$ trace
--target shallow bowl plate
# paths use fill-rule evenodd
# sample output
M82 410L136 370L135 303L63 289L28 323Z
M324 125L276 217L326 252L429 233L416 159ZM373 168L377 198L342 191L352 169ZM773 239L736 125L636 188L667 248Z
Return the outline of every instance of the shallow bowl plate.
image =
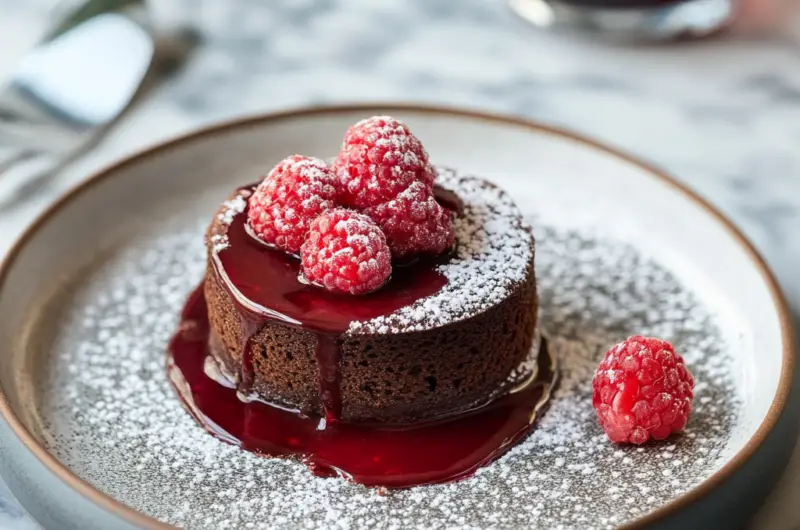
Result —
M666 527L741 521L757 504L787 457L796 423L788 408L795 354L786 306L770 272L738 231L704 202L653 168L572 134L524 121L452 110L394 106L367 106L304 110L246 120L206 130L147 151L111 167L60 201L24 235L0 271L1 410L8 423L0 429L2 473L22 502L45 526L57 528L160 528L169 525L201 529L296 527L522 527L605 528L650 523ZM510 192L535 228L543 327L561 364L561 382L550 408L531 437L501 459L464 482L383 493L338 480L314 478L302 465L245 453L205 434L182 409L164 377L164 350L185 297L203 276L202 231L220 201L236 186L266 172L277 160L294 153L333 157L348 125L366 116L386 113L403 118L426 145L433 161L493 180ZM640 448L613 446L596 426L591 405L591 376L598 358L611 344L631 334L657 335L673 341L697 379L695 410L684 434Z

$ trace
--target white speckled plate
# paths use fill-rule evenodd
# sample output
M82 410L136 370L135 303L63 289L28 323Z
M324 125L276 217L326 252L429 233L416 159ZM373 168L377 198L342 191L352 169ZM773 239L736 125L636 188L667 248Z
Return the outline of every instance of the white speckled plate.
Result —
M308 110L249 120L207 130L140 154L109 169L59 202L22 238L0 272L0 334L6 349L0 360L1 410L9 424L0 428L0 459L4 476L33 516L52 528L164 528L167 524L194 529L329 527L354 528L607 528L648 523L668 527L739 523L762 497L787 455L797 422L788 409L795 355L786 307L770 273L743 237L708 205L655 170L587 140L527 122L449 110L374 106ZM434 162L491 179L510 192L535 227L543 325L561 365L561 384L535 433L501 459L464 482L381 493L339 480L315 478L300 464L255 456L213 439L194 424L169 388L164 371L164 349L186 295L202 277L204 261L201 233L218 203L237 185L251 180L289 153L332 157L348 124L378 112L402 117L424 142ZM597 428L590 402L590 380L597 358L613 343L633 333L657 335L673 341L697 378L695 411L683 435L639 448L613 446Z

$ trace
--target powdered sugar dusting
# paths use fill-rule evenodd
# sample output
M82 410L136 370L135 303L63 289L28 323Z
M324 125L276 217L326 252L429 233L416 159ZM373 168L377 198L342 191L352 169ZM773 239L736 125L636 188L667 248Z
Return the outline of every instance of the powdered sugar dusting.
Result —
M251 194L250 190L242 189L232 198L223 202L222 207L218 215L219 220L226 225L230 225L236 215L244 211L247 204L247 199Z
M219 220L223 225L228 226L232 223L236 215L244 211L247 205L247 200L250 196L252 192L246 189L240 189L231 199L224 201L217 216ZM210 241L213 247L213 251L217 253L223 250L229 246L229 239L225 233L211 234Z
M455 192L463 202L463 212L453 222L457 245L453 258L436 269L447 278L447 284L439 291L391 314L362 322L352 322L349 333L354 334L425 330L470 318L485 311L505 299L514 288L528 277L533 256L533 236L529 226L523 220L520 212L506 193L482 179L460 175L452 169L439 168L438 184Z
M49 449L82 478L137 510L187 529L346 528L608 528L627 522L674 499L710 475L727 455L727 444L736 428L736 413L741 407L734 388L734 367L714 320L697 297L659 264L644 259L633 247L594 234L570 232L535 221L542 324L561 363L561 381L548 412L530 438L471 479L448 485L423 487L384 494L339 480L314 478L300 463L263 458L226 444L203 432L182 408L167 381L164 366L165 349L187 295L201 279L206 264L202 236L208 220L195 218L189 207L174 220L153 219L154 226L102 264L89 276L77 277L62 306L47 316L47 326L56 326L58 335L42 354L48 357L38 405ZM695 409L684 435L640 448L619 447L608 443L596 424L590 401L592 371L606 347L633 333L658 335L674 343L697 379Z

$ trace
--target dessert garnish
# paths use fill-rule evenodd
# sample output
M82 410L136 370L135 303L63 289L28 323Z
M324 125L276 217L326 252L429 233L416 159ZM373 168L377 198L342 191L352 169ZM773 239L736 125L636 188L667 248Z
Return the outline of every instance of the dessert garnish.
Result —
M593 381L593 404L601 426L611 441L621 443L643 444L649 440L662 440L684 429L692 408L694 381L683 360L670 343L661 339L638 336L633 336L608 350L595 373Z
M359 122L350 128L345 136L342 148L333 165L343 204L362 210L379 224L386 236L395 259L424 254L441 254L453 246L454 240L450 212L436 201L433 189L436 171L429 161L427 153L420 142L403 123L389 116L375 116Z
M307 237L301 248L301 257L304 275L306 279L333 292L353 294L361 294L376 290L384 284L391 274L391 256L384 234L371 218L351 210L336 208L323 213L312 222Z
M258 186L248 200L248 225L253 234L265 243L295 254L304 246L302 257L305 279L335 293L364 294L380 288L391 273L391 266L384 263L383 247L387 244L395 260L411 260L422 255L440 255L452 248L455 242L451 212L437 201L434 190L435 171L421 143L402 122L386 115L360 121L348 130L340 152L331 169L323 160L299 155L290 156L275 166ZM341 208L334 216L338 220L351 219L342 229L355 231L336 244L331 237L319 238L335 229L327 220L317 223L315 232L309 231L313 222L327 210L338 205L351 207L350 213ZM357 236L369 234L370 242ZM314 242L304 244L313 234ZM337 255L330 252L335 246Z
M249 198L248 219L249 227L261 241L291 253L298 253L307 234L311 222L324 211L336 205L336 190L332 173L326 163L319 159L295 155L283 160L272 169L258 186Z
M415 182L421 182L430 190L434 184L435 170L429 161L428 155L418 138L411 133L406 125L391 116L375 116L361 121L350 127L345 136L342 147L333 165L333 170L338 182L343 204L350 207L361 208L376 206L396 198L402 192Z
M421 182L414 182L392 200L364 209L364 212L376 221L386 235L394 259L403 259L423 255L439 255L451 249L455 242L455 235L452 227L450 210L441 206L430 189Z

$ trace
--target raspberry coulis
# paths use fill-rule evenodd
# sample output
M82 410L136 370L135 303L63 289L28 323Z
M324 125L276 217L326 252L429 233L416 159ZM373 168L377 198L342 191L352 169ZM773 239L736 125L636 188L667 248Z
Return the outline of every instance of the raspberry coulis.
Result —
M235 215L228 229L229 246L216 253L213 272L235 300L246 340L239 385L209 377L204 367L209 355L209 328L206 304L201 286L190 297L184 309L181 324L169 346L168 361L170 380L190 413L210 433L227 442L263 455L289 457L302 461L318 476L341 476L363 485L399 488L452 481L468 477L479 468L498 458L532 430L538 410L546 404L555 378L555 366L544 346L540 351L536 375L521 388L476 409L445 418L410 424L365 424L340 421L341 408L338 337L347 330L351 322L367 320L390 313L442 289L447 279L436 270L437 261L423 260L404 267L395 267L389 282L378 291L362 296L336 294L299 281L300 263L298 258L266 246L246 231L246 211ZM269 320L304 329L316 335L319 390L327 417L323 418L306 416L256 400L242 401L237 395L249 395L253 376L247 341Z
M208 353L208 322L202 289L198 289L190 298L184 311L182 325L169 347L169 369L171 381L190 413L209 432L224 441L263 455L296 458L306 464L315 475L323 477L340 476L364 485L398 488L453 481L468 477L481 467L501 456L533 428L532 417L547 400L554 375L554 368L544 348L540 351L538 372L535 379L518 392L508 394L481 408L444 419L422 423L401 425L360 424L330 421L320 430L321 418L309 417L256 401L244 402L237 397L237 390L211 378L204 372L204 363Z

